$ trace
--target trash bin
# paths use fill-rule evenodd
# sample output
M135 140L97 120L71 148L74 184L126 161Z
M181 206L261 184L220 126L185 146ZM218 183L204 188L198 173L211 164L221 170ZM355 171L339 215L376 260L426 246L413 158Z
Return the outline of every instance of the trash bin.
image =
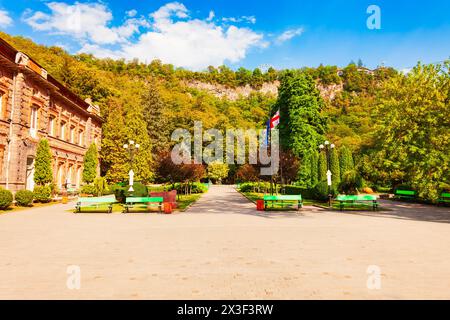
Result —
M171 214L172 212L172 204L167 202L163 204L164 206L164 213L167 214Z
M63 204L67 204L68 202L68 195L67 191L63 191L62 196L62 202Z
M258 212L259 211L264 211L264 201L262 200L257 200L256 202Z

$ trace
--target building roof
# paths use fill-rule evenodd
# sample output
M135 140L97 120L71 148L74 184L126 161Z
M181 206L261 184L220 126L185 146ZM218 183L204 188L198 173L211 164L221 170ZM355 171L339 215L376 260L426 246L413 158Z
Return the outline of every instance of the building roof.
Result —
M39 77L33 77L37 80L43 81L50 85L53 92L58 94L65 98L85 111L91 116L102 122L102 119L96 111L98 111L98 107L93 106L74 93L48 73L40 64L30 57L16 49L3 39L0 37L0 55L7 59L19 69L21 68L34 73Z

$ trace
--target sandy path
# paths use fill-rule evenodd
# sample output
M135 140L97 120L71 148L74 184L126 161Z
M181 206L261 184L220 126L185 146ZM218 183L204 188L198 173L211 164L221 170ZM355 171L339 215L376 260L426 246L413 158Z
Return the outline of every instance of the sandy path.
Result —
M152 214L73 214L66 211L72 205L59 205L0 215L0 298L48 298L89 299L93 298L144 299L235 299L297 299L330 298L346 299L441 298L450 299L450 214L448 208L433 208L426 206L416 206L412 209L399 203L392 204L393 212L377 214L343 214L305 208L303 215L287 213L258 214L252 204L228 186L215 186L186 212L172 215ZM78 265L81 271L81 290L69 290L66 285L68 265ZM367 289L367 269L370 264L381 267L381 290Z

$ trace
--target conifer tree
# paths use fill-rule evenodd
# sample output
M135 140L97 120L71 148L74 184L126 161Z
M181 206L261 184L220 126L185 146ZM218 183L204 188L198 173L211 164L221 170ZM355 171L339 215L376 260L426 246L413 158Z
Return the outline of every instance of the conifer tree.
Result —
M41 139L39 142L36 153L35 164L34 182L38 185L45 185L52 182L53 178L53 175L51 163L52 157L48 140L46 139Z
M123 147L126 141L126 135L127 135L122 105L114 100L110 100L109 107L110 111L103 126L102 131L103 136L102 141L102 145L100 153L101 155L101 166L102 174L105 175L106 179L111 182L118 182L122 181L128 177L129 167L126 150Z
M338 153L335 147L331 149L330 158L330 168L332 175L332 183L333 187L337 189L341 180L340 171L340 166Z
M340 162L340 172L341 180L343 180L343 177L350 171L354 170L354 163L352 154L349 148L345 146L343 146L340 151L339 164Z
M151 82L142 97L143 111L144 118L152 147L153 154L159 154L168 148L171 131L170 133L170 126L168 125L169 119L168 115L166 113L166 109L159 92L157 85L153 82Z
M133 168L132 168L135 174L135 181L147 182L154 178L154 174L152 167L152 148L149 135L148 134L146 121L144 120L143 107L134 105L133 107L128 106L125 118L126 137L126 141L132 140L140 146L134 155Z
M319 153L318 164L318 182L326 182L327 180L327 161L326 154L325 152L321 152Z
M83 181L89 184L93 182L97 175L98 159L98 154L97 147L95 143L92 143L89 147L84 157L83 167L82 178L83 176Z

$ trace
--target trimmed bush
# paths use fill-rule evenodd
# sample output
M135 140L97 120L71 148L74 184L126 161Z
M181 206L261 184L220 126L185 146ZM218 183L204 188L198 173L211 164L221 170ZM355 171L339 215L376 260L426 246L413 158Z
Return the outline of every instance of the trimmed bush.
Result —
M131 196L136 197L146 197L149 195L147 187L143 184L139 182L135 182L133 185L134 192L130 192L128 191L129 187L128 185L123 187L116 185L118 187L113 187L114 193L117 201L121 203L124 203L126 198Z
M206 186L199 182L193 182L195 183L190 183L188 187L188 190L190 190L191 194L197 194L204 193L208 191L208 189ZM168 186L168 191L176 190L178 194L184 194L186 189L186 184L182 183L174 183L176 184Z
M108 185L106 179L103 177L96 177L94 180L94 186L96 191L96 195L99 196L105 195L108 191Z
M0 209L3 210L8 209L11 205L13 201L13 195L11 192L11 191L1 188L0 191Z
M52 191L50 186L35 186L33 193L34 197L34 199L38 202L44 203L52 201L51 200L51 193Z
M97 190L96 189L94 185L83 185L80 190L80 193L83 194L92 195L96 195Z
M27 207L31 205L33 201L34 195L32 191L28 190L20 190L16 192L15 197L16 204L19 206Z

